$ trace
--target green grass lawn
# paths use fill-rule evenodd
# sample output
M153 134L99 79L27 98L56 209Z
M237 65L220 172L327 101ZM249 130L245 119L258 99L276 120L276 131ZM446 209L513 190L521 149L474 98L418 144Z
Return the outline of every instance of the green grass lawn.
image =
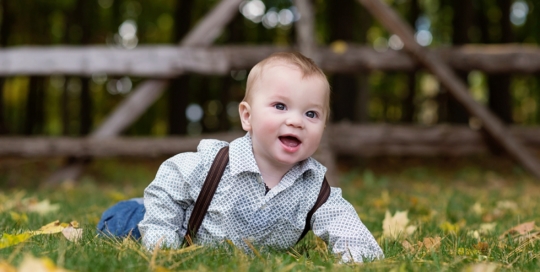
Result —
M324 243L311 235L297 246L285 252L278 252L260 249L254 254L247 255L225 242L219 248L191 247L178 250L164 250L148 252L137 242L130 239L122 240L96 237L95 227L102 212L117 201L141 196L144 188L152 179L162 159L156 159L151 162L126 160L97 160L87 169L83 178L75 185L66 185L55 188L42 188L41 181L60 163L55 160L1 160L0 166L0 233L19 234L29 230L36 230L47 223L57 220L64 222L77 221L84 230L81 241L71 243L59 233L34 236L26 241L0 250L0 272L5 267L22 267L31 256L48 259L49 266L76 271L145 271L204 270L247 271L353 270L404 271L462 270L473 271L538 270L540 252L538 228L534 227L529 233L506 232L518 224L537 220L540 215L540 184L510 162L503 159L470 158L460 159L417 159L401 158L364 161L352 160L341 162L341 184L345 198L353 204L364 223L372 232L385 252L386 258L362 265L340 264L339 259L331 254ZM406 210L409 223L403 228L415 229L411 234L390 238L384 238L383 223L386 217ZM58 210L44 214L26 211L24 203L44 201L59 205Z

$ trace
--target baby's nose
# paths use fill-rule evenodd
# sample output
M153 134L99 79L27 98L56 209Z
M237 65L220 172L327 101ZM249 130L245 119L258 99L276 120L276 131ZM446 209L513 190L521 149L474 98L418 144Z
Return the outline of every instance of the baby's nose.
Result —
M301 116L298 116L298 114L292 114L287 118L286 123L287 125L295 127L303 127L303 122Z

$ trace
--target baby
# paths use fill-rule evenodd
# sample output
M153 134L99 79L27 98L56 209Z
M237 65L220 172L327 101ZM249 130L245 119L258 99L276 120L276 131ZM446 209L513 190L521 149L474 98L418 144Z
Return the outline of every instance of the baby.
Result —
M196 242L203 244L214 244L227 239L239 247L248 250L248 244L283 249L293 247L301 235L306 224L306 216L316 202L327 169L311 157L318 148L329 113L330 86L324 74L309 58L297 53L276 53L263 60L253 67L248 77L245 97L239 106L242 127L248 134L229 143L216 140L202 140L195 153L181 153L167 160L161 165L153 182L144 190L144 218L138 225L144 245L149 249L155 246L178 247L182 244L189 220L207 174L218 151L225 146L229 145L229 160L203 221L196 235ZM316 210L311 219L310 226L315 235L327 242L334 253L339 254L344 262L370 260L383 257L383 252L371 234L360 220L352 205L342 198L340 188L331 188L330 196L325 203Z

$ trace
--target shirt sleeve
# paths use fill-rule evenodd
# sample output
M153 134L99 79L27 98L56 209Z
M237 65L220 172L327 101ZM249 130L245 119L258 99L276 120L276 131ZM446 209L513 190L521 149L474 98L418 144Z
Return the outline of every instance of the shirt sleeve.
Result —
M363 262L363 260L372 260L378 258L385 258L382 250L376 241L373 236L361 221L353 206L342 197L340 188L331 188L331 193L327 201L314 213L311 224L314 234L327 242L331 248L334 254L340 255L343 262Z
M183 240L183 234L182 227L186 214L186 210L194 202L189 193L192 186L194 185L191 177L194 170L195 172L201 163L197 153L182 153L164 162L160 167L155 178L144 191L144 204L146 211L143 219L138 226L142 236L142 244L151 251L155 246L175 248L180 246Z

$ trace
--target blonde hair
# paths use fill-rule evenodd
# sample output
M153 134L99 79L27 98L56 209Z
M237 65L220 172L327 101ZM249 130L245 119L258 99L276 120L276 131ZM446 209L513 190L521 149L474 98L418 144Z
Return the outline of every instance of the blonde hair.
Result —
M249 102L255 84L259 79L262 76L264 67L272 63L279 62L284 62L288 64L291 64L297 67L301 70L303 78L311 77L312 76L319 77L322 81L327 92L326 98L325 109L326 117L328 118L330 111L329 102L330 104L330 86L325 74L315 63L314 61L298 52L279 52L273 54L256 64L251 70L247 79L245 95L243 101Z

